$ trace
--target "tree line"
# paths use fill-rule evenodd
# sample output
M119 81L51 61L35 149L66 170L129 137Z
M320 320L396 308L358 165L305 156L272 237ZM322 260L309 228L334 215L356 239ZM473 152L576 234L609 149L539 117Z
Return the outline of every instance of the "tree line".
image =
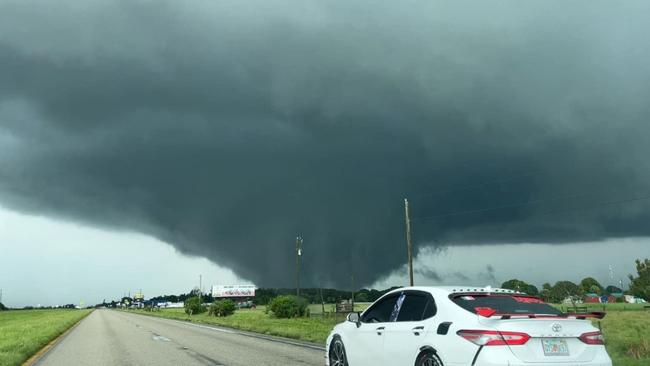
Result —
M559 281L552 285L549 283L543 283L541 291L535 286L518 279L512 279L503 283L500 287L504 288L524 292L528 294L541 297L544 301L552 303L559 303L570 297L574 298L581 298L589 294L593 294L599 296L605 295L620 294L630 295L650 301L650 259L636 259L636 264L637 276L629 275L630 287L627 291L613 285L605 286L601 285L597 280L592 277L587 277L576 283L569 281Z
M544 283L541 289L520 279L512 279L503 283L500 287L523 292L534 296L538 296L547 302L558 303L570 297L581 298L588 294L594 294L598 296L616 294L629 294L650 301L650 259L637 259L636 264L637 276L629 275L630 288L626 291L615 286L604 286L592 277L585 277L577 283L567 280L559 281L554 284ZM392 287L384 290L368 289L363 289L355 291L326 288L308 288L300 289L300 296L312 304L327 303L336 303L354 298L354 302L373 302L386 293L398 287ZM247 298L257 305L269 305L274 298L296 294L296 288L258 288L254 297ZM174 295L161 295L149 299L147 303L171 302L178 303L199 295L200 289L196 288L186 294ZM215 301L211 293L201 294L202 303L211 303ZM113 301L109 303L97 304L110 307L116 307L119 302ZM133 303L133 298L125 297L120 301Z

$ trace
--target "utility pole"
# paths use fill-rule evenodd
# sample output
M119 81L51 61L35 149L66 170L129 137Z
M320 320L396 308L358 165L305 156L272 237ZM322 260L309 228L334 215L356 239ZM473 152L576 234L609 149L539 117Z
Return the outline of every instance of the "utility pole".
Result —
M413 275L413 260L412 255L413 257L412 249L411 232L409 212L409 206L408 201L405 197L404 201L405 207L405 216L406 234L407 248L408 256L409 278L409 282L410 286L414 286Z
M295 275L296 287L296 296L300 296L300 263L302 251L301 248L302 248L303 238L299 235L296 239L296 271Z
M351 278L352 291L351 294L351 311L354 312L354 303L355 287L354 276L352 273Z
M199 277L200 281L199 288L199 304L202 304L202 299L201 301L202 295L202 276L200 273Z
M325 315L325 311L323 295L322 288L322 284L321 282L320 289L320 296L322 308L322 312L324 318Z

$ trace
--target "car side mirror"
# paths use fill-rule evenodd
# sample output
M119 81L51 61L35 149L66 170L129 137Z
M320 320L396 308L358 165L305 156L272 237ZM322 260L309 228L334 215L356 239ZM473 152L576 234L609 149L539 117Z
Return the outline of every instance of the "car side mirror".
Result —
M349 313L347 317L347 320L356 324L356 325L358 329L361 325L360 317L360 313L356 312L351 312L353 313Z

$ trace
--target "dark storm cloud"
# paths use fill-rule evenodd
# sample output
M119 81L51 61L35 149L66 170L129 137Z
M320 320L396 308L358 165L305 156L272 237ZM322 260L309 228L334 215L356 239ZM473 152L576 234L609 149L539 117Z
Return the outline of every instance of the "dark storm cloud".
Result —
M416 268L415 271L418 274L422 276L427 280L440 281L442 280L442 276L436 271L428 268Z
M463 273L459 271L452 273L451 277L456 278L463 283L466 283L470 278L466 275Z
M487 266L486 264L485 279L486 279L491 283L498 283L495 274L495 270L493 266L489 264Z
M352 272L360 284L367 284L405 263L402 197L411 198L415 246L517 242L569 242L650 235L649 189L650 50L647 39L649 7L646 2L574 2L480 3L386 2L236 1L179 3L138 1L96 2L79 1L45 2L4 1L0 5L0 203L14 208L115 229L147 233L170 243L184 253L206 257L263 286L288 285L292 280L293 240L298 233L304 237L304 270L307 283L347 284Z

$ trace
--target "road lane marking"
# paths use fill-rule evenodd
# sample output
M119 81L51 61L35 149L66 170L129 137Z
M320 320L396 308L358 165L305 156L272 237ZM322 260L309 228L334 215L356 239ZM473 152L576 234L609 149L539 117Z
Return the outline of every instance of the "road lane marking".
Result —
M248 332L226 329L213 326L208 326L180 320L159 317L134 313L126 313L129 314L143 316L158 320L174 322L185 325L204 329L214 331L230 334L238 335L280 343L321 351L325 351L326 350L324 346L315 345L293 341L289 339L280 337L270 336Z
M153 336L152 334L152 339L156 341L169 342L171 342L172 341L168 338L160 335L154 334Z

